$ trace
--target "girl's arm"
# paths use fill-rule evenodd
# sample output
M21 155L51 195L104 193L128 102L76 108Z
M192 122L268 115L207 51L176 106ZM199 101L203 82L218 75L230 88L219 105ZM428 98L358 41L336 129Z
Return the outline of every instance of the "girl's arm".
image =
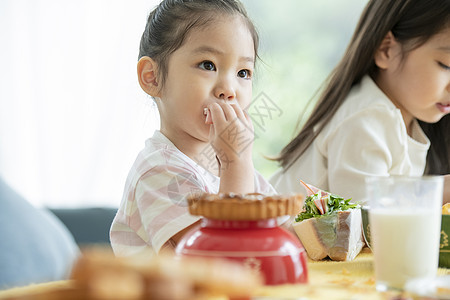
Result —
M189 230L199 222L200 217L190 215L187 210L187 196L191 194L207 192L209 188L201 178L201 174L196 170L189 167L181 156L177 156L177 152L167 150L161 154L160 157L155 155L150 158L155 162L159 159L165 160L169 156L171 161L164 161L153 167L144 173L137 182L135 189L125 193L131 196L124 212L127 216L123 222L129 224L130 228L138 234L138 236L145 244L149 244L154 251L158 252L168 248L174 248L181 237Z
M252 123L249 117L240 107L237 103L229 103L222 102L216 103L209 106L212 122L210 133L210 142L218 158L220 165L220 185L219 192L224 193L230 192L237 193L251 193L255 191L254 184L254 168L252 158L252 149L254 137L254 131Z
M187 232L189 231L200 224L201 220L198 220L198 221L183 229L174 235L162 246L160 251L159 254L166 254L173 255L178 244Z

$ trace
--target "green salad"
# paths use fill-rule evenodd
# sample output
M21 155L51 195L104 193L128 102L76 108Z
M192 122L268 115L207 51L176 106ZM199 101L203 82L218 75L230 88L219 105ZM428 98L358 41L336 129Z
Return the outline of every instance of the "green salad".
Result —
M339 211L344 211L349 209L360 208L359 204L350 204L351 199L345 199L339 196L320 191L307 197L304 204L302 212L296 216L295 221L299 222L307 219L330 215Z

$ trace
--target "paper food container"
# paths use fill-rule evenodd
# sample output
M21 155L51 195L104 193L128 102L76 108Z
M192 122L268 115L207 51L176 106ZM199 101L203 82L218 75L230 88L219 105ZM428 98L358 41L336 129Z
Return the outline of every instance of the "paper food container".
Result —
M340 211L330 215L314 218L307 219L300 222L293 222L293 227L304 247L309 257L314 260L320 260L329 257L333 260L342 261L349 261L354 259L360 252L364 245L362 234L362 222L360 209L352 209L345 211Z

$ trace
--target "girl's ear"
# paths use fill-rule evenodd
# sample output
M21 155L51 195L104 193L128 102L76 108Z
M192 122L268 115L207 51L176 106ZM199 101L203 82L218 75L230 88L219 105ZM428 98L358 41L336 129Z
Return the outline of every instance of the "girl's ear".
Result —
M160 91L157 80L157 64L154 60L147 56L144 56L139 59L137 66L138 77L139 83L142 89L148 94L153 97L159 97Z
M400 45L396 40L394 36L390 30L383 40L381 44L377 50L374 57L375 63L380 69L387 69L391 64L393 60L398 53Z

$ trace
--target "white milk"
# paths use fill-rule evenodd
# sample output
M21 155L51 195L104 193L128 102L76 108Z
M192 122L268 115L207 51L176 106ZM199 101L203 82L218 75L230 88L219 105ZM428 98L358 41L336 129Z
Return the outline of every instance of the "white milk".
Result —
M377 280L377 289L382 290L388 287L402 289L407 280L420 277L432 277L436 275L438 265L440 238L440 234L441 216L440 211L429 209L419 209L407 208L400 212L384 209L374 209L369 211L372 248L375 254L375 272Z

